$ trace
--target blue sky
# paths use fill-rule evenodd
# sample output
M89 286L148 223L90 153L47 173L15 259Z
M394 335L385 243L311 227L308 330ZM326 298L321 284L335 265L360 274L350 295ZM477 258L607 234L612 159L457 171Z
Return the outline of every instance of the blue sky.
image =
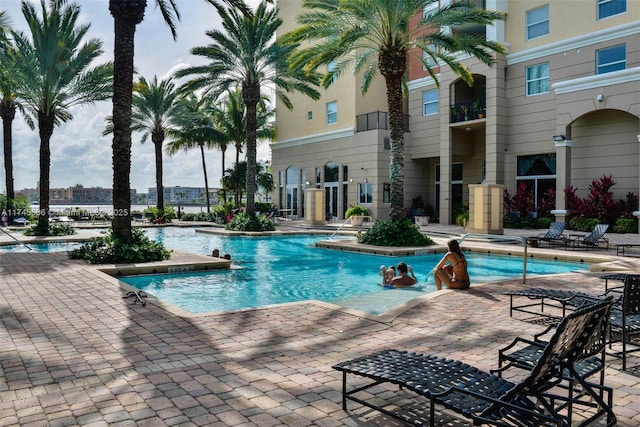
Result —
M111 114L112 102L106 101L90 106L84 106L73 111L74 119L55 129L51 142L51 187L67 187L75 185L112 187L111 136L103 137L104 119ZM170 76L176 69L201 63L202 59L189 54L191 47L207 45L210 39L204 34L207 30L220 27L220 20L213 7L204 0L178 0L178 5L182 20L177 25L178 38L175 42L159 11L154 0L149 0L144 20L137 28L135 42L135 65L140 74L149 80L155 75L160 79ZM39 135L25 125L18 113L14 121L13 144L14 183L16 190L36 187L39 175L38 161L39 151ZM99 62L111 61L113 57L113 20L108 9L108 0L81 0L81 22L91 24L90 37L100 39L103 44L103 54ZM204 186L204 181L199 150L188 153L181 152L172 157L164 154L164 186ZM131 184L139 193L146 193L149 187L155 187L155 165L153 145L150 141L140 144L141 135L133 133ZM20 0L0 0L0 10L6 10L13 28L24 31L26 27L20 8ZM221 152L212 150L205 153L210 186L219 186L221 174ZM261 161L270 158L270 150L267 141L258 144L257 160ZM235 152L231 147L226 154L226 166L230 167L235 160ZM3 172L0 176L0 192L4 193L6 186ZM249 0L249 4L256 5L258 0Z

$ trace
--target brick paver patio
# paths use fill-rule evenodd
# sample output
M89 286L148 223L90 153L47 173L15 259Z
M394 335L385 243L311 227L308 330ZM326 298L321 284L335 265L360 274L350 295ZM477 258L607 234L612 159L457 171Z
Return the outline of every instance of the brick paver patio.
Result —
M520 280L476 286L467 291L442 291L385 323L317 303L300 303L241 312L181 317L154 304L134 305L118 281L81 262L69 260L64 253L0 254L0 426L278 426L327 426L400 425L396 420L350 403L348 413L341 409L341 374L330 368L334 363L383 348L397 348L457 358L486 370L496 367L497 350L517 335L527 336L544 328L531 317L522 313L509 317L509 299L502 292L523 286ZM640 426L640 357L630 357L628 372L621 372L619 359L608 358L605 382L614 388L614 409L620 426ZM528 286L546 286L600 293L605 289L599 273L572 273L528 279ZM382 386L373 390L377 397L405 409L427 411L428 403L396 388ZM446 425L463 426L467 423L445 416Z

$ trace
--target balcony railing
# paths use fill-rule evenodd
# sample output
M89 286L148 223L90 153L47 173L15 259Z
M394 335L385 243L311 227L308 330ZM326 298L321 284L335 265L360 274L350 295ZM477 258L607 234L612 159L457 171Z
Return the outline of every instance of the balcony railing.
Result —
M362 132L379 129L383 129L388 130L388 113L381 111L376 111L356 116L356 132ZM404 119L404 131L409 132L409 116L405 114Z
M477 100L450 105L451 106L450 123L454 123L472 120L482 119L486 117L486 109L482 100Z

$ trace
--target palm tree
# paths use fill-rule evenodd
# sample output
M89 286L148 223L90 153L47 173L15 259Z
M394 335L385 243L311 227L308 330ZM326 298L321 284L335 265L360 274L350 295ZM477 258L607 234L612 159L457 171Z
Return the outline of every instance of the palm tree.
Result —
M245 105L242 99L242 91L238 88L227 90L227 94L219 110L219 128L224 134L228 136L228 140L233 143L236 149L236 164L240 163L240 154L242 153L246 140L247 131L246 126L247 121ZM274 115L274 110L268 108L270 100L267 95L262 95L257 106L257 123L256 136L257 140L266 139L273 139L275 133L271 121Z
M378 71L385 79L389 117L390 143L390 190L391 219L404 218L404 162L403 85L407 73L408 55L414 51L432 78L438 83L431 62L424 59L423 51L429 60L438 60L447 65L471 86L472 74L458 60L455 54L462 52L490 65L494 63L493 52L503 53L505 49L498 43L474 36L443 31L443 27L449 27L470 24L490 25L496 20L504 19L502 13L476 8L472 2L456 1L440 8L429 8L437 0L304 0L303 6L309 9L298 17L299 26L284 37L288 41L295 43L310 42L309 46L296 52L292 59L292 68L313 72L334 62L337 66L328 68L321 82L325 88L334 83L341 74L354 67L356 72L362 73L361 94L366 93ZM412 19L422 13L422 18L414 28L411 24Z
M157 76L154 76L153 80L149 82L143 77L135 84L132 102L131 129L142 133L141 143L145 143L150 138L154 145L155 156L157 201L156 208L160 211L164 210L163 183L163 172L162 149L166 134L173 132L172 123L177 119L179 112L177 104L178 92L172 78L158 82ZM111 122L107 126L104 135L112 133L114 129L112 117Z
M113 236L118 240L125 241L131 240L131 196L130 181L131 157L131 128L132 98L134 67L134 38L136 26L142 22L147 4L147 0L109 0L109 9L114 21L114 66L113 89L113 133L112 150L114 175L113 192L114 216L112 223ZM175 39L177 36L175 24L181 19L177 7L176 0L156 0L156 4ZM242 0L223 0L224 3L235 5L244 6ZM215 7L222 8L222 3L215 0L206 0Z
M253 12L245 6L244 10L220 7L218 11L221 17L224 30L211 30L206 33L212 40L210 45L192 48L191 53L209 59L208 64L186 68L177 73L178 77L197 76L185 84L188 90L204 89L207 93L211 92L217 96L232 87L241 87L242 98L246 108L246 159L247 163L246 184L246 212L251 215L255 215L255 194L257 189L256 174L257 106L261 98L261 87L271 82L283 90L278 92L279 99L289 108L293 107L285 92L296 90L318 99L320 94L309 84L317 82L315 73L304 73L289 69L288 58L297 45L274 40L276 31L281 24L276 7L270 7L263 0Z
M226 143L222 144L224 137L218 130L214 121L215 109L209 99L203 99L199 100L195 94L191 93L178 99L177 103L178 113L174 120L175 128L171 135L174 139L167 144L167 152L172 156L181 150L188 151L197 147L200 149L205 185L207 213L210 213L210 204L209 187L205 155L205 148L210 149L223 146L226 151ZM224 150L222 161L224 171Z
M72 119L71 108L78 105L91 104L111 97L112 64L108 63L90 68L91 63L102 54L102 44L100 40L94 39L83 41L91 25L76 25L80 12L80 6L69 1L59 0L52 0L48 10L45 1L41 0L41 20L30 2L22 2L22 12L31 31L30 40L25 33L12 31L12 37L15 43L14 57L16 85L16 96L21 99L28 124L33 128L37 121L40 138L40 160L39 197L40 207L37 229L37 234L48 234L49 215L50 159L50 142L55 126Z
M247 162L243 161L234 165L234 167L225 170L222 179L223 188L224 188L234 193L234 203L236 208L240 208L244 190L246 187L247 171ZM265 170L262 164L258 163L256 166L256 175L254 178L259 188L263 189L267 192L272 192L275 188L275 183L271 174Z
M0 117L3 123L3 146L6 192L6 207L10 220L13 216L13 201L15 197L13 174L12 151L12 124L15 117L17 106L17 102L14 84L12 77L15 71L15 65L12 60L16 56L11 56L9 52L13 48L13 44L7 36L9 29L9 21L5 11L0 11Z

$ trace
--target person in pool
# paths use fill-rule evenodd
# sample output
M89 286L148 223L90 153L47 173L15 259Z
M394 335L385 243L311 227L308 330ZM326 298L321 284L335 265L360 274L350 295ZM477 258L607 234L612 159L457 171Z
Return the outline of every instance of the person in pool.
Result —
M393 266L389 266L388 268L383 265L380 268L381 273L382 277L382 284L385 285L390 285L392 280L396 277L395 267Z
M403 262L399 262L396 267L399 274L399 276L393 278L390 284L384 286L390 286L395 288L404 287L408 287L413 285L417 283L418 281L411 266L407 266L407 264Z
M434 269L434 278L437 289L441 291L443 282L450 289L466 289L470 287L470 280L467 267L467 262L465 257L462 253L459 244L457 240L450 240L448 243L448 251Z

